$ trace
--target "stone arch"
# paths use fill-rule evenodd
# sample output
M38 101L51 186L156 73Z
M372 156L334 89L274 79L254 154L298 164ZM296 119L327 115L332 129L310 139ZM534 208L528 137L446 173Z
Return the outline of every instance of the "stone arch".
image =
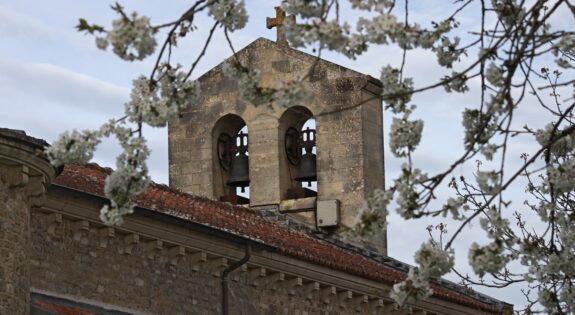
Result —
M280 180L281 198L282 200L295 198L289 192L291 188L301 188L302 184L294 179L297 173L298 166L291 163L286 150L286 141L289 141L289 137L286 137L286 133L292 128L300 132L305 123L314 117L313 113L306 107L302 106L293 106L284 111L279 120L278 136L279 150L279 168Z
M233 114L226 114L218 119L212 130L212 145L213 193L214 199L219 200L223 197L236 195L236 188L231 186L227 185L230 173L229 167L226 167L220 158L223 147L220 138L223 135L227 135L235 139L234 137L242 130L247 132L247 124L240 116Z

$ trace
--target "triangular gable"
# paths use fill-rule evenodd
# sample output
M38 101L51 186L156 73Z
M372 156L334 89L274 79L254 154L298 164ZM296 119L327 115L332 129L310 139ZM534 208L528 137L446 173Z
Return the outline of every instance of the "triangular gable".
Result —
M260 37L249 44L237 52L237 57L243 61L245 60L244 66L249 68L254 66L254 58L248 58L249 55L262 54L267 50L271 50L284 54L285 58L295 62L299 62L308 65L310 65L317 61L316 66L320 69L326 69L332 72L331 75L339 77L366 77L366 75L357 71L345 67L318 57L295 49L278 45L277 43L268 39ZM231 60L235 56L230 56L219 64L203 74L197 79L201 82L206 78L211 76L212 72L220 71L223 65ZM381 82L373 77L369 76L371 82L381 86Z

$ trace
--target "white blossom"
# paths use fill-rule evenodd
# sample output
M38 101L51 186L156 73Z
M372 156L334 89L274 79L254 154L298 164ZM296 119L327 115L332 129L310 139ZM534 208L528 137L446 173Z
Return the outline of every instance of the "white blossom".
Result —
M106 38L102 37L95 37L95 41L97 48L102 50L106 50L109 44L109 43Z
M456 72L452 72L451 76L447 76L443 78L444 83L443 85L447 93L454 92L458 92L460 93L467 92L469 89L467 85L467 77L464 75Z
M402 164L402 173L394 182L393 188L397 194L396 202L397 204L397 213L405 219L409 219L414 217L415 211L418 207L418 200L419 194L417 190L421 184L428 180L427 174L423 173L420 169L415 169L411 170L407 164Z
M449 273L454 264L453 250L444 250L437 244L430 242L428 242L423 244L415 254L415 262L419 265L420 275L426 279L437 278Z
M157 95L156 88L152 86L151 82L144 76L140 76L139 78L133 81L133 87L131 93L130 101L125 104L125 111L127 116L130 117L131 121L144 121L152 126L165 124L167 112L167 108L161 105L159 96Z
M500 189L499 176L498 172L492 171L478 171L476 175L476 180L480 190L486 195L492 195L498 193Z
M131 122L143 122L155 127L163 127L171 120L177 117L180 111L196 103L199 96L200 89L198 81L186 80L186 76L182 71L178 71L180 66L174 68L164 65L159 68L157 82L151 82L146 77L142 76L133 81L133 88L131 92L131 98L129 102L125 104L125 112Z
M493 63L490 63L487 67L486 71L485 72L485 76L486 80L494 86L499 87L503 86L504 80L503 74L502 70Z
M409 78L404 78L400 82L400 74L399 70L390 66L387 66L382 69L380 79L382 83L382 99L391 109L395 113L404 112L407 108L407 104L411 100L411 96L413 89L413 81Z
M419 267L417 268L410 268L408 274L407 279L394 285L389 297L402 307L407 303L412 303L428 297L432 295L433 291L430 286L430 280L442 276L451 271L454 265L454 255L453 250L446 251L442 249L436 244L429 242L422 245L415 255L415 260Z
M321 3L317 1L297 0L287 0L282 2L282 7L287 13L292 15L299 14L303 18L320 17L322 13L324 8Z
M545 288L541 288L538 293L538 300L545 309L549 311L549 313L553 313L553 311L555 308L557 304L557 299L555 295L549 289Z
M505 253L505 247L512 247L515 243L513 233L509 227L509 221L501 216L500 212L491 207L486 210L486 216L480 219L480 225L484 231L486 231L489 238L494 241L485 246L481 246L474 242L470 247L468 255L469 262L475 273L481 277L488 273L499 273L515 255L509 255Z
M122 216L131 213L135 205L133 198L145 190L149 182L146 160L150 154L143 138L133 136L132 130L124 126L125 122L110 120L97 131L69 132L64 133L51 147L47 148L46 152L52 164L56 166L73 163L83 164L88 163L93 156L95 148L100 142L102 137L107 137L115 135L123 149L122 153L117 157L116 170L106 178L104 189L106 197L110 199L110 204L103 207L101 211L101 218L104 223L113 225L122 223Z
M390 131L390 149L395 156L400 157L406 156L410 152L414 151L421 139L423 128L423 120L417 120L411 121L406 118L401 119L397 118L393 118Z
M100 142L99 136L97 132L85 130L80 132L75 130L71 132L65 132L59 136L57 140L49 147L46 150L47 155L51 163L55 166L60 166L66 164L84 164L89 162L93 156L96 147Z
M485 246L480 246L474 242L470 247L468 256L470 264L476 274L482 277L487 273L499 273L508 261L507 257L503 253L503 248L501 242L495 241Z
M221 23L225 27L232 32L236 30L244 28L248 20L247 10L246 12L244 0L236 1L238 0L220 0L218 1L210 1L208 6L209 8L209 12L208 14Z
M259 87L260 73L258 69L252 69L248 70L235 62L231 61L223 64L222 70L225 76L236 81L237 82L240 94L240 98L245 101L257 106L265 103L269 103L271 99L271 91L264 91Z
M390 0L350 0L351 5L355 10L355 8L368 11L374 11L382 13L384 9L388 9L394 5L394 2Z
M317 42L321 43L323 47L343 54L352 59L363 52L367 49L367 45L363 36L351 33L349 24L345 23L341 24L335 20L329 21L318 21L314 22L314 27L310 27L306 24L298 24L288 21L285 23L286 29L286 37L293 47L302 47Z
M549 146L550 140L556 140L550 147L551 154L557 157L564 157L569 154L573 154L575 147L575 133L569 134L562 138L557 140L556 139L564 130L558 128L554 130L554 123L548 123L544 129L537 130L535 134L536 141L542 146Z
M282 85L273 92L273 98L276 104L281 107L287 108L292 106L305 104L312 96L312 92L307 84L300 79L280 84Z
M571 158L560 164L556 165L551 165L547 167L548 180L553 186L555 193L569 193L575 191L575 158Z
M469 209L469 207L465 205L465 198L461 197L455 197L457 198L450 197L444 205L443 207L444 211L443 214L444 218L448 213L451 213L452 217L452 218L456 220L461 219L460 209L462 208L465 210Z
M147 188L150 181L146 164L146 160L149 155L149 151L143 138L121 138L121 135L119 139L124 151L117 157L116 168L106 179L105 184L105 196L110 199L110 205L104 206L101 210L100 218L105 223L109 225L117 225L122 223L124 215L132 213L135 204L133 199Z
M360 18L357 24L357 30L365 36L366 40L373 43L382 44L388 43L388 40L391 40L390 36L402 28L402 24L398 23L397 19L394 15L390 14L382 14L377 16L372 19Z
M417 268L410 268L408 272L407 279L399 283L394 284L389 296L400 306L403 306L409 303L413 303L419 300L425 299L433 294L433 291L430 286L428 281L422 278Z
M465 131L464 142L466 149L472 148L476 144L482 144L487 143L495 131L496 127L494 120L489 118L490 116L475 109L465 109L463 113L463 119L462 123Z
M569 60L569 56L575 56L575 36L571 35L564 35L557 44L552 47L553 54L558 57L555 61L558 66L562 68L567 69L573 68Z
M485 217L480 218L480 225L487 233L487 234L491 239L504 241L508 238L505 236L510 234L508 233L512 233L509 227L509 220L502 217L501 213L493 207L489 207L489 208L485 210ZM512 245L511 243L507 245Z
M447 68L452 68L453 63L459 60L462 51L456 48L460 41L460 37L454 37L453 42L447 37L442 37L441 41L439 45L433 49L435 51L439 65L443 66Z
M122 16L112 22L112 30L107 32L106 41L110 43L113 49L113 52L121 58L128 61L141 60L153 53L156 46L156 42L154 35L156 31L150 24L150 19L144 16L138 17L137 13L133 12L129 18ZM108 45L103 43L103 38L96 41L99 48L104 49Z
M493 158L493 156L496 152L498 148L498 146L494 144L485 144L481 146L480 147L480 152L484 155L487 160L492 160Z
M375 189L358 213L354 227L355 234L364 238L370 238L378 235L387 228L387 222L386 218L388 214L387 208L393 197L393 191L385 191L381 189Z
M507 28L511 28L518 23L516 22L524 19L525 13L524 9L518 5L518 3L514 0L511 1L507 0L492 0L492 4L499 19Z
M388 1L352 1L352 7L361 10L378 12L369 18L360 17L356 24L356 32L352 31L351 26L346 22L340 23L339 18L327 19L325 15L326 6L317 1L287 0L281 6L290 14L296 14L304 20L297 23L286 21L286 36L293 47L303 47L317 43L326 48L343 54L352 59L366 51L369 44L385 44L389 42L396 43L400 48L411 49L418 47L428 49L433 48L434 43L440 39L442 35L451 29L453 21L449 19L438 24L433 32L425 30L415 23L406 24L398 21L395 15L383 11L392 7L394 2ZM451 59L457 59L464 50L456 50L452 47L458 44L459 39L457 37L452 45L447 38L435 49L442 60L446 63Z

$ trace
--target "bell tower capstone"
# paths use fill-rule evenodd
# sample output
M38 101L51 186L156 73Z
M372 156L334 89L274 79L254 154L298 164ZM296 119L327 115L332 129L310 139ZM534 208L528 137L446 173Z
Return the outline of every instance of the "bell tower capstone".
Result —
M373 190L384 187L383 128L381 98L381 83L374 78L290 48L282 42L278 32L278 43L259 38L230 58L198 78L202 91L199 102L183 111L181 117L169 125L169 159L170 185L189 193L287 216L329 234L337 234L342 226L352 227L356 222L358 213ZM307 77L304 83L311 94L303 103L285 108L275 104L255 106L241 99L237 82L223 73L223 64L237 59L246 68L259 70L261 88L276 88L302 77ZM375 239L366 240L363 245L386 255L386 236L383 230ZM277 11L277 17L285 16L282 12ZM242 187L249 195L241 194Z

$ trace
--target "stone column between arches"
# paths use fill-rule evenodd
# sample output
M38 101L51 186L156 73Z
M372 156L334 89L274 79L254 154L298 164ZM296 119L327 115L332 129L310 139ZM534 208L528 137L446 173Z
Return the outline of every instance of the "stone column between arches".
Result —
M250 138L249 143L250 173L250 206L256 206L274 204L278 204L281 199L280 192L279 159L278 118L271 115L260 115L248 124Z

